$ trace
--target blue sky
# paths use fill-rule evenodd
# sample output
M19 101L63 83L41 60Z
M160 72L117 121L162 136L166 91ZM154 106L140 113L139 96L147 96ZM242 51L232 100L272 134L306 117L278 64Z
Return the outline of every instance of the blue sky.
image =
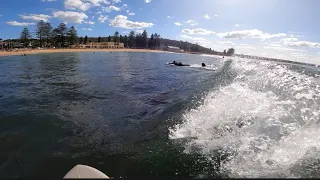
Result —
M0 39L17 38L25 26L34 31L36 23L41 19L52 23L53 27L57 26L60 22L66 22L68 26L74 25L77 29L80 36L106 36L111 35L116 31L125 34L132 30L139 32L145 29L151 34L156 32L167 38L192 42L220 51L233 46L237 53L274 57L320 64L320 33L320 27L316 20L320 15L319 7L320 1L315 0L193 0L13 0L0 2Z

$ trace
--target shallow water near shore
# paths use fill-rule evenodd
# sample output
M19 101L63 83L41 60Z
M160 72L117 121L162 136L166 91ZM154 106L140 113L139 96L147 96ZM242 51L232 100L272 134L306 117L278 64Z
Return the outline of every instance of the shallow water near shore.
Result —
M85 52L81 53L59 53L22 56L0 57L0 178L23 177L63 177L75 164L85 164L95 167L111 177L164 177L170 179L188 177L319 177L320 143L319 135L320 105L320 71L317 67L245 59L213 57L194 55L161 53L97 52ZM190 68L165 65L173 60L191 64ZM200 67L202 62L208 65L204 68Z

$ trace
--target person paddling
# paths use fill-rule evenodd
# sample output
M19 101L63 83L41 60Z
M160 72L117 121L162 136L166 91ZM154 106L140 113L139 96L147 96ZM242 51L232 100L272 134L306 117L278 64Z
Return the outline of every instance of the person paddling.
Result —
M175 65L176 63L176 61L171 62L173 63L169 63L169 65Z
M173 63L169 63L170 65L181 66L191 66L188 64L182 64L182 62L177 63L176 61L171 62Z

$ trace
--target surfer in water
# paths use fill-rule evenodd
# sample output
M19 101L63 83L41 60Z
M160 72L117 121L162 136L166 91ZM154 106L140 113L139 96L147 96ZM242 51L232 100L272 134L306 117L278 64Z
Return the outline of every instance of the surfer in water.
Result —
M202 67L206 67L206 64L204 63L202 63Z
M191 66L188 64L182 64L180 61L179 63L175 61L171 62L173 63L169 63L170 65L181 66Z

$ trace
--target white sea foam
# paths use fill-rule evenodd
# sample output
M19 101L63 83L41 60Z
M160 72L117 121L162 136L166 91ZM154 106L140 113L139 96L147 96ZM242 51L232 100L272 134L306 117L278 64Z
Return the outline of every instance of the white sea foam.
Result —
M188 111L183 114L183 122L170 129L170 139L186 138L190 139L185 145L185 153L193 153L195 148L209 159L215 149L223 152L231 154L221 165L221 171L228 172L229 177L295 177L300 176L290 170L312 149L320 149L320 133L319 129L320 117L320 80L316 78L290 70L283 65L277 65L271 62L244 60L233 58L232 69L230 70L237 72L237 76L233 83L218 90L210 92L204 99L203 104L196 108Z
M217 69L216 65L212 64L208 64L204 67L203 68L201 64L191 64L190 67L197 68L205 69L210 70L216 70Z

